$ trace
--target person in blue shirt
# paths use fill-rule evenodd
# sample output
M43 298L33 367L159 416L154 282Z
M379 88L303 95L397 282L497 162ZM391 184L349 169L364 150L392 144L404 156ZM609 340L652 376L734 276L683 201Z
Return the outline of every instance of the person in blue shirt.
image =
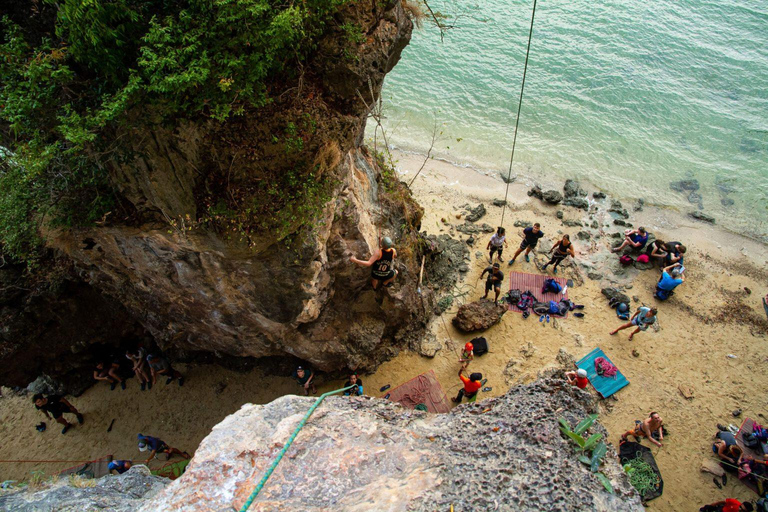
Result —
M657 284L657 288L667 291L671 291L685 281L684 273L679 270L680 264L676 262L675 264L665 267Z
M356 386L344 392L344 396L363 396L363 385L362 380L358 378L357 374L351 374L348 381L344 384L344 388L351 386Z
M118 474L122 474L128 471L132 466L132 461L128 460L112 460L108 465L108 469L110 473L113 471L117 471Z
M138 439L138 447L141 452L149 450L151 451L150 455L146 461L146 465L159 453L163 453L167 455L165 460L169 460L174 453L185 459L190 459L191 457L187 452L183 452L166 444L165 442L157 438L149 436L145 436L139 433L137 437Z
M625 240L620 246L613 249L613 253L619 252L628 246L641 251L646 245L648 238L648 234L644 227L639 227L638 229L625 231Z

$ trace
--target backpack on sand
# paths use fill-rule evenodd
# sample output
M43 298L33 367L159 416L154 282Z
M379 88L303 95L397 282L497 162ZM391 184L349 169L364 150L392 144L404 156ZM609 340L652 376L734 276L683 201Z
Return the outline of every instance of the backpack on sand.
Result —
M486 338L482 337L478 337L471 340L471 342L473 345L473 351L474 355L478 356L482 356L488 352L488 346Z
M635 262L634 261L630 256L625 254L619 257L619 261L623 266L627 266L631 265Z
M556 280L551 278L547 278L544 282L542 290L542 294L547 293L553 293L557 294L562 292L562 287Z

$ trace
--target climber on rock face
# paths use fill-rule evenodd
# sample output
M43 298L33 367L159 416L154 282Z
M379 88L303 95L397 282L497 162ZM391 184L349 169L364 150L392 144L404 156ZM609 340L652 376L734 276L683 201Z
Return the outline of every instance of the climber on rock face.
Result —
M392 241L389 237L382 237L380 244L380 248L366 261L361 260L353 256L350 257L350 261L359 265L367 267L372 267L371 280L372 285L375 290L381 285L387 287L391 286L398 273L394 268L394 260L397 254Z

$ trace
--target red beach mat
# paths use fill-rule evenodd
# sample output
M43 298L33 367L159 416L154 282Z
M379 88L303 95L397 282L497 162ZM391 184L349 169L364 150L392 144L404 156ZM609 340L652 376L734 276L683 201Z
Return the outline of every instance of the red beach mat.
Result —
M509 276L510 290L517 289L522 292L531 291L539 301L547 303L551 301L559 302L563 298L568 299L568 291L566 285L568 279L546 275L525 273L521 272L510 272ZM552 278L561 285L564 292L558 293L541 293L545 280L549 278ZM522 313L522 311L513 305L509 305L509 310L515 312Z
M397 402L406 407L413 409L418 404L423 403L431 413L445 413L450 412L451 407L441 386L433 370L420 375L395 388L389 392L391 401Z

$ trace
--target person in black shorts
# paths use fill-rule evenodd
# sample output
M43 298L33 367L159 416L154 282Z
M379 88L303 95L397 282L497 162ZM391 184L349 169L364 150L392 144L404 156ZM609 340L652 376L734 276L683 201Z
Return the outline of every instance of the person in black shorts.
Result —
M93 376L95 380L106 381L110 383L110 389L114 390L119 382L122 389L126 390L126 384L123 379L119 375L120 366L119 361L114 361L109 364L102 362L97 363L96 367L94 370Z
M75 415L80 425L84 421L83 416L74 406L61 396L55 395L48 395L47 397L39 393L33 396L33 401L37 409L43 411L47 419L53 419L64 426L61 433L65 434L73 425L63 418L63 413L70 413Z
M391 286L396 277L398 272L394 267L394 260L397 254L392 241L389 237L382 237L380 247L366 262L353 256L350 257L350 261L359 265L366 267L372 267L371 278L372 287L375 291L381 285L387 287Z
M526 228L522 232L521 236L523 239L520 246L508 264L513 265L516 259L523 250L525 250L525 258L526 262L530 261L528 255L536 246L540 238L544 237L544 233L541 231L539 223L535 223L532 227Z
M488 274L485 287L485 295L482 297L485 299L492 288L495 290L495 302L497 302L500 294L500 287L505 275L500 269L499 263L494 263L493 266L487 266L481 274L481 279L487 272Z
M166 385L170 384L174 379L178 379L178 385L183 386L185 379L182 374L174 369L166 357L156 354L149 354L147 357L147 362L150 368L151 380L151 384L155 386L158 374L159 375L167 376Z

